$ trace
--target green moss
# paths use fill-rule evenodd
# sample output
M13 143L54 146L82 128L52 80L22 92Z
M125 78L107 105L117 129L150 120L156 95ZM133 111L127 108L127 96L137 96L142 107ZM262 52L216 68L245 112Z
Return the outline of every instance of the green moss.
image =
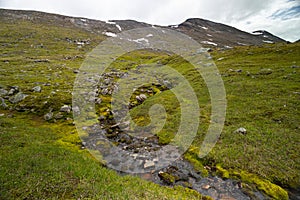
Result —
M279 186L270 182L271 181L265 180L264 180L253 174L248 173L244 171L240 171L242 172L232 172L232 174L230 174L234 177L237 177L246 183L255 184L258 189L266 194L271 197L278 200L289 200L288 195L287 191L286 191Z
M230 177L229 173L230 172L222 168L220 164L217 164L216 166L217 174L222 177L222 178L227 179Z
M174 187L177 191L182 192L189 194L193 196L197 196L199 199L204 200L212 200L214 199L208 196L204 196L200 195L197 191L184 187L180 186L174 186Z
M195 148L191 148L191 150L190 150L184 154L184 158L192 164L194 168L197 172L200 172L203 177L207 177L209 174L208 170L204 168L204 167L202 163L198 157L197 154L193 153L193 149Z
M157 134L158 138L159 136L159 143L160 145L164 145L169 144L174 136L175 135L169 132L170 131L163 130L161 131L158 133Z
M159 175L163 181L167 183L168 184L174 184L176 179L176 177L166 172L160 172Z
M156 87L154 87L153 90L154 93L156 94L162 92Z
M150 121L149 116L148 116L138 115L140 116L136 116L133 121L136 125L140 126L144 126L148 125Z
M222 168L220 164L216 165L217 174L221 176L223 178L236 178L246 183L255 185L255 187L259 190L263 192L267 195L275 199L280 200L288 200L288 195L287 191L286 191L279 186L270 182L270 181L260 178L256 175L243 171L225 170L227 169ZM251 188L247 190L251 192Z

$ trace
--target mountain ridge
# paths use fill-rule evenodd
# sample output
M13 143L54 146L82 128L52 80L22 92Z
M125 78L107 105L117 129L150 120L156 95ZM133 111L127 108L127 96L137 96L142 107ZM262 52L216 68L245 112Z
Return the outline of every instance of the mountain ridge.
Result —
M152 27L150 26L172 29L181 32L189 36L206 47L229 48L236 46L261 45L268 43L288 42L283 39L263 30L254 31L253 33L249 33L228 25L211 21L209 20L198 18L190 18L178 25L172 25L166 26L154 25L134 20L114 20L104 21L79 17L74 17L57 14L35 11L20 10L0 9L0 16L1 20L9 20L13 22L15 20L28 20L34 23L53 23L58 26L71 27L75 27L97 34L101 34L109 37L121 32L124 31L137 28Z

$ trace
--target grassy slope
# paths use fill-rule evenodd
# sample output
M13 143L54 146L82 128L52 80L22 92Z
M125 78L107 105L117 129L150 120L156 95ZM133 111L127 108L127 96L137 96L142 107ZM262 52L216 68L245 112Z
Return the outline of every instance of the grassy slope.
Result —
M226 88L228 104L226 121L221 137L210 154L203 159L197 159L197 154L209 122L210 105L207 91L203 85L203 81L188 65L174 57L164 59L166 63L181 72L191 84L197 93L199 100L199 104L202 110L200 120L201 124L195 141L186 156L202 173L207 173L202 165L216 166L222 166L227 169L227 177L238 177L246 183L258 188L274 198L281 199L285 196L284 191L279 192L274 185L267 186L268 181L286 187L298 188L300 184L300 162L298 149L300 141L299 121L300 111L299 98L300 84L299 67L291 67L300 63L300 51L299 44L278 44L261 47L239 47L226 51L216 51L212 54L221 74ZM178 126L178 121L180 113L176 99L168 90L149 99L131 111L132 116L142 125L141 118L147 124L149 120L146 112L154 103L162 103L172 116L164 129L158 134L163 142L168 141ZM234 133L240 126L247 129L247 135ZM223 171L217 167L217 171ZM280 192L283 196L277 196Z
M299 153L298 148L300 140L299 133L299 123L300 109L299 100L300 82L299 69L291 66L300 64L300 51L299 44L277 44L260 47L238 47L232 50L212 52L212 55L224 81L228 103L226 120L223 132L216 146L208 156L200 161L204 164L213 165L220 164L228 169L243 170L256 174L275 183L285 186L299 186ZM202 141L209 122L210 107L208 94L199 75L188 65L174 57L163 59L187 78L199 96L199 104L202 110L200 119L201 123L198 134L190 153L196 153ZM145 124L149 123L149 117L145 113L153 104L161 102L173 116L163 131L159 133L163 141L166 140L164 133L176 132L180 110L177 102L171 92L165 91L146 101L131 111L132 116L141 124L141 119L145 120ZM233 133L241 126L247 129L247 135Z
M73 70L79 68L85 53L104 39L100 36L69 28L59 28L53 25L38 25L23 21L15 22L1 22L0 42L1 46L0 75L0 85L5 86L19 85L21 91L30 95L18 105L7 104L12 108L21 110L25 108L31 110L24 113L17 113L6 110L0 111L6 115L0 117L0 145L1 149L0 166L0 199L40 199L44 198L67 199L180 199L201 199L201 195L193 191L179 187L174 189L163 187L129 176L121 177L111 170L104 168L84 150L80 150L81 144L74 127L70 121L57 121L57 123L48 123L43 121L42 116L50 110L57 111L62 105L71 103L71 93L75 76ZM67 41L66 37L76 40L82 40L91 38L91 44L80 48L75 44ZM42 93L32 93L31 88L37 85L41 85ZM48 58L49 62L36 62L34 61ZM46 82L51 84L48 86L43 86Z
M299 123L300 109L299 99L300 83L299 68L292 68L291 66L300 64L300 48L299 44L291 44L289 45L279 44L277 45L268 45L264 48L254 47L243 47L216 55L214 57L225 57L222 61L216 62L222 74L227 92L228 107L225 127L220 140L209 157L219 163L223 163L226 168L231 168L245 170L259 175L273 182L291 186L300 185L300 162L298 149L300 141L299 135L300 131ZM245 127L249 132L245 135L233 134L233 131L240 127ZM241 69L242 73L232 72L228 69L236 70ZM267 74L270 69L272 74Z
M94 160L86 150L80 150L76 144L77 137L75 133L74 126L66 124L55 125L45 123L31 116L18 114L13 117L2 117L0 121L1 139L1 155L0 182L1 186L0 193L0 199L87 199L89 198L94 199L202 199L199 193L179 187L173 189L159 186L155 184L144 181L136 177L125 176L121 177L111 170L102 167L98 161ZM64 142L68 142L67 146ZM69 144L73 142L73 146Z
M219 141L211 153L205 158L201 160L193 159L197 166L221 164L223 168L235 171L243 170L255 174L272 182L287 186L299 186L299 154L298 150L299 140L299 94L294 92L300 92L299 68L290 68L290 65L300 65L299 50L299 44L283 45L279 44L262 47L240 47L229 51L212 53L215 60L221 57L225 59L216 62L224 81L227 93L228 106L226 122L224 130ZM58 196L77 197L81 195L95 198L99 195L105 198L144 198L143 195L149 198L174 197L179 194L182 189L173 190L156 186L130 177L119 177L113 172L103 168L84 151L78 152L78 139L73 132L73 126L65 124L70 122L58 121L55 125L41 122L39 117L24 119L24 115L15 113L15 118L0 117L1 141L1 182L5 183L0 194L7 195L17 195L21 198L32 195L37 198L47 195L53 198L55 194L51 191L57 191ZM10 24L2 22L1 27L0 41L2 46L0 67L1 85L18 85L25 94L33 94L30 90L33 86L51 82L51 86L43 86L43 93L35 93L24 100L16 108L28 107L33 108L31 116L41 116L52 108L56 112L65 103L71 104L71 93L75 76L73 69L79 68L84 54L104 38L76 30L59 28L52 26L33 25L26 22L18 22L18 24ZM199 136L193 146L193 150L200 145L209 121L210 108L208 94L202 82L194 81L193 86L198 93L201 109L201 121L203 125L199 129ZM180 71L192 82L197 79L194 72L176 58L167 58L163 57L164 61ZM133 116L139 116L135 120L140 120L139 111L145 109L161 99L170 99L171 93L165 91L148 99L144 104L135 108L132 112ZM66 41L66 37L74 39L91 39L91 44L78 49L76 44ZM178 126L170 120L161 135L163 143L168 139L169 133ZM168 107L174 111L174 120L179 112L174 106L177 102L166 101ZM245 127L249 132L245 135L233 134L233 131L240 127ZM38 63L33 60L49 58L47 63ZM180 193L185 199L189 193ZM129 61L135 65L142 61ZM229 71L241 68L242 72ZM271 74L267 71L261 69L271 69ZM66 61L65 57L71 58Z

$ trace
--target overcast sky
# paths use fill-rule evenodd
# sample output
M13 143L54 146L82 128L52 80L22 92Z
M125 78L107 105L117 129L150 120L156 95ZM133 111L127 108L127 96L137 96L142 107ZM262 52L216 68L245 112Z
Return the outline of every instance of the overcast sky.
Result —
M84 17L102 20L125 19L131 19L157 25L175 25L181 23L187 19L192 17L201 18L230 25L242 30L250 32L263 29L292 42L296 40L300 39L300 0L126 0L36 0L0 0L0 8L35 10L66 15Z

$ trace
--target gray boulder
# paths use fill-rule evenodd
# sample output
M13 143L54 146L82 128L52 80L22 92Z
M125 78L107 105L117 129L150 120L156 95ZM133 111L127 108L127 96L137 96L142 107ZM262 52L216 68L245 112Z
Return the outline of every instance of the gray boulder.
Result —
M20 92L15 95L9 98L9 101L14 104L18 103L25 99L28 95L24 94L21 92Z
M18 93L19 91L19 87L17 86L12 86L8 93L8 95L12 95Z
M67 105L63 105L60 109L60 112L65 112L70 113L71 111L71 106Z
M0 96L4 96L8 94L8 91L4 89L0 89Z
M0 107L7 108L8 107L5 102L5 101L1 96L0 99Z
M42 89L41 86L36 86L32 88L32 91L35 92L41 92Z
M50 112L44 115L44 119L47 121L51 120L53 118L53 114L54 113Z

